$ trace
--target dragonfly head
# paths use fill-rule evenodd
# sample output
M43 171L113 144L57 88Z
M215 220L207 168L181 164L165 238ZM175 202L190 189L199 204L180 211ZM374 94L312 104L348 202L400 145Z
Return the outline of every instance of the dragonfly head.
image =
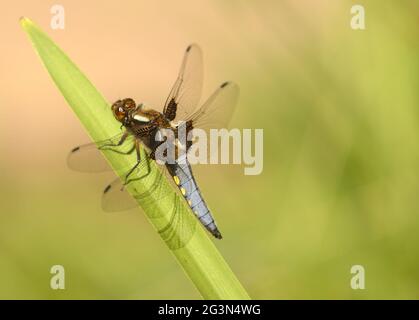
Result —
M126 98L128 99L119 100L113 103L112 106L112 111L116 119L124 125L129 122L129 118L132 111L136 109L136 105L134 100L130 98Z

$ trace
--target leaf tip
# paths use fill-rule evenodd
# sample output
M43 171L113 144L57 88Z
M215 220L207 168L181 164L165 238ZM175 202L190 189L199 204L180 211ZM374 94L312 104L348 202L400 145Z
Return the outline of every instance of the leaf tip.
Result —
M19 18L20 23L23 28L27 28L29 26L33 24L31 20L28 18L23 16Z

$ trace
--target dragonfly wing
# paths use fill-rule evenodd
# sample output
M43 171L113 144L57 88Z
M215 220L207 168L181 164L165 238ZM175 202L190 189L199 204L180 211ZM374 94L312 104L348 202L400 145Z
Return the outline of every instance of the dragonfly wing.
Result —
M173 86L164 106L163 113L169 121L181 119L185 119L188 115L192 114L197 107L201 98L203 82L203 63L202 52L199 46L195 44L192 44L186 49L178 77Z
M205 142L200 142L196 146L200 148L205 145L207 150L206 154L207 159L212 157L216 149L211 146L210 136L211 138L210 129L218 129L227 128L233 115L239 94L239 88L235 83L229 82L225 82L217 89L199 109L181 124L186 126L186 131L189 132L191 126L195 131L192 131L194 140L191 142L187 142L188 157L189 156L197 151L190 147L201 138L205 138ZM204 130L205 136L203 137L195 129ZM218 132L218 136L222 136L229 133L225 132Z
M148 206L157 203L171 194L173 194L176 189L172 190L168 190L161 187L164 179L172 180L172 178L165 168L160 166L159 167L162 174L152 173L150 167L150 160L143 150L142 157L142 161L130 175L128 181L124 181L118 177L104 189L102 200L102 208L106 211L110 212L121 211L136 207L140 204L144 206ZM131 183L138 180L142 180L142 185L144 185L144 189L140 190Z
M187 116L186 121L191 121L194 128L199 128L205 130L227 128L232 117L236 106L239 95L239 89L238 85L232 82L225 82L217 88L217 89L198 110L188 117Z
M121 132L113 137L102 141L90 143L73 148L67 156L67 164L70 169L82 172L98 172L111 171L112 169L103 155L101 151L105 152L114 152L124 154L134 150L134 137L130 135L125 140L123 144L119 146L112 147L112 145L117 145L120 141L125 132Z
M105 188L102 198L102 206L105 211L112 212L126 210L140 206L147 209L150 218L162 218L166 215L167 224L161 227L158 231L162 238L172 250L178 249L184 246L194 234L197 221L191 212L182 210L182 206L181 201L185 201L175 189L163 187L163 180L168 179L170 174L164 167L163 172L151 172L148 162L149 160L145 159L130 176L129 183L125 185L119 177ZM168 209L163 212L160 207L163 199L168 199L170 204ZM143 180L144 189L139 190L137 185L131 184L131 182L139 179Z
M140 200L147 197L147 193L152 190L146 190L138 191L131 188L130 183L137 180L143 179L147 179L150 173L149 160L144 157L146 151L142 151L142 161L130 175L127 181L117 178L105 188L102 197L102 208L106 211L111 212L127 210L138 206L138 202L135 200ZM129 188L132 194L128 193Z
M138 207L138 204L128 191L126 186L122 182L120 178L118 177L111 183L106 187L103 193L102 198L102 206L103 210L109 212L113 212L122 211Z

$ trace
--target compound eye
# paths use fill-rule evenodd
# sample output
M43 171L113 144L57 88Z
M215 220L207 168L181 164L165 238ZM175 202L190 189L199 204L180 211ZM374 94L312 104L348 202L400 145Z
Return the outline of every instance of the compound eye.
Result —
M126 112L124 108L124 105L122 101L121 100L117 100L112 106L112 110L115 117L118 121L123 121L124 117L125 119Z
M125 118L125 112L123 108L122 107L118 107L120 108L115 109L114 113L116 118L120 121Z
M134 100L133 99L127 98L128 99L124 99L124 106L126 110L128 110L135 109L136 105Z

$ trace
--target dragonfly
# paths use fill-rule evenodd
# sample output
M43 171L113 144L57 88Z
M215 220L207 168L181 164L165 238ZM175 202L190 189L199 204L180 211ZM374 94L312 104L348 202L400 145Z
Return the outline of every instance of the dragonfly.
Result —
M239 86L233 82L223 82L203 104L199 104L201 98L203 83L203 64L202 51L196 43L187 47L182 62L179 73L164 104L162 112L147 107L143 104L138 104L131 98L120 99L114 102L111 107L115 120L121 124L121 132L114 137L105 140L78 146L71 150L68 159L68 165L73 169L81 171L104 171L109 166L99 165L95 167L96 162L92 161L92 150L102 158L99 151L106 150L124 155L136 154L136 163L125 173L125 180L117 179L105 188L102 197L102 204L111 204L112 209L103 208L108 211L122 210L131 207L126 197L122 201L120 194L126 191L124 187L132 181L141 178L145 171L149 160L156 161L156 151L162 143L162 139L158 137L161 130L171 130L176 138L180 129L180 124L184 125L187 133L196 128L205 130L226 128L233 114L239 95ZM166 162L163 167L197 219L215 238L222 239L222 235L194 177L191 165L187 159L187 153L194 142L188 142L184 147L186 153L181 162L179 158L172 162ZM155 181L148 191L155 199L159 197L159 181ZM180 154L178 141L174 141L177 154Z

